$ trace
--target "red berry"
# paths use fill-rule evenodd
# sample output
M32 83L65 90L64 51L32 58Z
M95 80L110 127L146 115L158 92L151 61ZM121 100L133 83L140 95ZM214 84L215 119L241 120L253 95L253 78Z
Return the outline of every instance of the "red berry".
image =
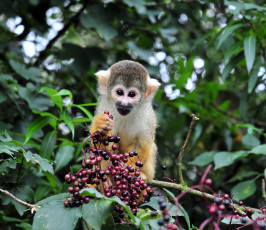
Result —
M69 180L71 178L70 174L66 174L65 176L65 180Z
M225 210L225 205L224 204L220 204L218 207L220 211L221 209L221 211Z
M64 203L64 206L67 207L68 207L69 203L69 201L67 199Z
M74 188L73 187L69 187L68 190L71 194L72 193L74 192Z
M147 192L145 192L141 195L144 197L147 197L148 196Z
M213 205L209 206L209 212L210 214L214 214L217 210L217 206L215 204L211 204Z
M229 195L227 194L223 194L223 197L226 199L230 198L229 197Z
M107 109L106 111L105 109L104 114L109 115L109 111Z
M118 148L119 147L115 144L112 145L112 150L117 150Z
M99 162L102 161L102 157L100 156L99 156L95 159Z
M205 180L205 184L207 185L211 185L212 184L212 180L208 178L208 179Z

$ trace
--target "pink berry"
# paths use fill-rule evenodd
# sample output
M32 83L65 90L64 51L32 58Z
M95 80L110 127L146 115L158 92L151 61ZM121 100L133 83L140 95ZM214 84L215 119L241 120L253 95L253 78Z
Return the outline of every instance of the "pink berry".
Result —
M214 204L212 204L209 208L209 212L210 214L214 214L217 210L217 206Z
M112 145L112 150L117 150L118 148L119 147L115 144Z
M70 174L66 174L65 176L65 180L69 180L71 178Z
M211 185L212 184L212 180L208 178L208 179L205 180L205 184L207 185Z

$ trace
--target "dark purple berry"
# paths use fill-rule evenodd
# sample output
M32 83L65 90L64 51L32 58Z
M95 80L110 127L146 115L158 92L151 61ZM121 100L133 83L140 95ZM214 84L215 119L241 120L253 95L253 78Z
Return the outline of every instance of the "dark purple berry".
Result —
M157 211L152 211L151 214L152 217L156 217L158 215Z
M162 226L164 224L164 220L163 219L159 219L158 221L158 225Z
M114 139L114 143L118 143L120 141L120 137L118 136L117 135Z

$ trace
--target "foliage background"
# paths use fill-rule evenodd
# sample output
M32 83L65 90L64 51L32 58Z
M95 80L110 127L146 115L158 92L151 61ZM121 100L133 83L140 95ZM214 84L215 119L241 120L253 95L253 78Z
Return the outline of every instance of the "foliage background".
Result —
M265 139L266 119L265 69L266 7L262 1L183 1L107 0L99 1L75 0L71 1L47 0L0 0L0 132L0 186L25 201L35 203L48 196L67 191L62 177L67 171L77 169L81 161L80 153L82 140L87 136L86 128L91 122L97 98L95 72L102 69L106 69L119 60L127 59L139 61L147 68L151 76L160 80L162 86L157 95L154 103L159 123L157 134L157 144L159 149L156 179L167 177L178 182L176 166L178 154L187 133L192 113L196 114L200 119L195 128L183 160L183 168L185 180L189 185L198 184L198 173L211 163L215 165L209 176L214 180L213 189L218 192L235 193L237 198L245 199L246 204L256 207L265 205L262 192L261 180L265 175L266 150ZM0 223L8 229L20 228L31 229L32 215L23 207L1 193ZM192 222L196 227L206 218L207 214L202 198L185 199L183 205L189 213ZM166 171L161 170L162 163L168 167ZM247 189L245 195L237 192Z

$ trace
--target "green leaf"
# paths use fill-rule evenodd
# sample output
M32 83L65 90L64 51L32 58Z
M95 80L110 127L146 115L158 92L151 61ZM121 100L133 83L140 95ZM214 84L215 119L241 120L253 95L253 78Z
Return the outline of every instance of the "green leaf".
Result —
M249 180L247 181L241 182L237 184L237 185L232 188L231 193L234 198L235 199L241 201L239 200L243 200L249 197L255 193L256 189L256 185L254 181L255 180Z
M226 182L229 183L237 181L240 181L244 179L245 178L252 176L258 175L258 172L252 171L248 171L244 170L246 171L241 171L234 175L231 179Z
M5 142L13 141L11 140L13 139L9 136L8 132L5 131L3 135L4 136L0 135L0 141Z
M82 207L69 208L65 208L63 203L69 195L65 193L52 197L50 197L50 202L48 203L43 204L36 214L35 215L33 221L32 229L35 230L48 230L52 229L61 230L73 230L75 227L78 221L82 216Z
M238 152L233 152L232 155L232 160L234 161L240 158L244 158L248 156L250 153L247 151L236 151Z
M213 161L213 152L207 152L203 153L198 156L192 161L187 164L201 166L205 166L209 164Z
M69 96L71 100L73 99L73 95L72 95L71 91L70 91L66 89L63 89L61 90L57 93L52 96L52 97L61 96Z
M73 123L85 123L89 122L89 123L93 120L90 118L76 118L72 119Z
M98 34L106 40L108 41L112 39L117 35L117 31L111 26L110 25L110 20L113 20L110 18L108 18L101 7L92 7L91 10L90 14L85 14L85 13L80 16L80 19L81 23L84 27L84 28L88 29L95 28L98 33Z
M131 52L136 55L142 58L147 61L148 61L150 57L154 55L154 53L149 50L147 50L137 46L133 41L129 41L127 44L130 50L130 52Z
M34 194L34 201L35 203L39 201L45 197L47 197L51 191L51 187L48 185L39 185L37 189Z
M93 115L85 108L81 105L78 105L74 104L71 106L79 108L83 113L84 111L84 115L85 113L87 117L90 118L91 122L93 119Z
M219 152L215 154L214 157L215 169L216 169L227 166L231 165L233 162L233 158L232 153L228 152Z
M170 191L165 188L162 189L167 193L168 197L174 200L175 199L175 195Z
M15 169L16 167L17 161L14 159L8 158L10 159L0 160L0 172L1 172L7 173L7 171L8 173L7 168Z
M252 149L250 152L254 154L259 154L266 155L266 144L262 144L264 145L260 145Z
M24 78L28 80L32 80L36 82L40 82L41 80L41 73L40 69L39 69L35 67L25 68L27 67L23 64L16 61L12 59L10 59L9 62L11 66L15 71L18 74Z
M32 225L28 223L23 222L23 223L16 224L16 227L20 228L18 229L28 230L32 230Z
M20 147L5 145L6 144L2 145L2 143L0 143L0 153L5 153L12 157L14 156L14 153L12 152L17 152L21 149Z
M184 215L180 210L178 207L171 203L167 202L167 207L166 209L170 212L168 213L172 216L182 216ZM160 208L160 207L158 202L161 197L151 197L149 202L142 204L141 207L145 206L149 206L156 210L159 210ZM166 199L165 199L166 201L168 200Z
M232 224L238 224L243 225L243 223L242 223L240 218L236 219L234 215L230 215L230 216L223 218L221 222L228 225L231 223Z
M261 62L261 57L258 57L256 60L256 61L252 70L251 71L251 72L248 84L248 93L250 94L253 90L255 87L258 80L258 74L262 63Z
M252 67L255 59L256 47L256 38L255 34L248 35L250 36L245 37L244 42L244 50L246 62L248 73L249 71L249 74Z
M72 139L74 139L75 130L73 122L69 114L65 111L60 115L62 115L62 119L67 125L71 131L72 133Z
M41 146L40 152L40 156L47 159L51 159L50 158L53 152L55 144L56 144L57 133L55 130L48 132L44 139Z
M190 224L191 226L190 221L190 219L188 214L184 208L179 204L178 203L178 207L183 214L184 217L186 221L188 228L189 230L190 228ZM164 190L171 199L175 200L175 195L171 192L168 190L164 188L163 188Z
M242 139L242 143L248 147L254 147L259 145L260 143L259 139L254 136L250 134L246 134Z
M234 25L225 27L219 38L218 44L218 48L220 48L221 45L229 36L230 35L237 29L243 26L243 24L236 24Z
M242 51L240 54L232 58L228 63L223 70L222 74L222 78L225 80L233 69L235 68L240 61L240 59L241 61L243 57L242 55Z
M45 175L49 182L51 187L52 187L55 192L56 192L56 187L58 184L58 182L56 177L53 173L47 172L42 173Z
M140 14L144 14L146 11L145 5L145 1L143 0L135 0L133 1L129 0L123 0L124 3L131 7L135 7L136 8L138 13Z
M189 216L187 212L184 208L182 208L184 207L179 204L178 206L180 210L183 214L187 224L188 228L189 230L191 225Z
M55 118L51 117L41 117L36 119L29 125L29 126L27 130L26 136L25 140L23 144L27 143L28 141L32 136L32 135L45 126L51 121Z
M61 111L62 111L63 103L63 101L62 96L58 95L59 96L53 96L58 93L55 89L47 87L42 87L40 90L40 92L46 91L51 99L52 103L54 103L60 110Z
M63 168L64 167L73 159L74 155L75 148L73 146L67 145L63 145L65 146L61 146L56 154L55 161L55 166L56 164L55 170L56 172Z
M106 197L97 190L94 188L87 188L82 190L81 195L86 195L94 197L106 199L110 201L115 202L122 206L124 209L128 214L133 222L134 223L138 226L140 223L139 224L139 219L135 217L131 211L130 211L129 207L122 202L119 198L115 196L108 198Z
M21 219L20 219L12 217L6 216L2 216L2 220L5 222L17 222L28 221L28 219L23 219L25 220Z
M40 111L44 111L49 109L50 103L48 98L41 94L38 94L37 91L36 87L31 83L27 83L26 87L21 87L23 86L18 85L18 92L21 97L26 100L29 106L32 110L35 109Z
M49 172L53 174L54 173L53 168L49 161L48 160L41 157L40 155L32 153L33 152L28 151L24 153L24 156L27 162L31 162L31 163L40 165L40 167L41 167L43 171L45 171Z
M82 205L82 216L83 218L93 229L100 230L102 225L105 221L110 214L111 216L112 210L112 203L114 203L110 201L105 199L95 200L97 199L91 199L89 203L85 204Z

